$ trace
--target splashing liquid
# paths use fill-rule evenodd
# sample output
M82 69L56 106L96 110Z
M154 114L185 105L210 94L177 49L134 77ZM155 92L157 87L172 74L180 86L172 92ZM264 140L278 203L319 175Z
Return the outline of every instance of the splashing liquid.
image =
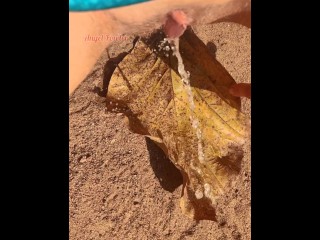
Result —
M198 143L198 157L200 162L204 162L204 156L202 140L202 132L200 128L200 124L198 119L195 113L195 108L194 99L191 86L190 83L190 72L186 71L184 67L183 61L179 50L179 38L175 38L173 39L169 39L169 42L172 47L171 48L178 61L178 71L186 88L185 87L186 91L187 94L191 112L190 116L191 124L192 122L192 127L196 130L196 134Z

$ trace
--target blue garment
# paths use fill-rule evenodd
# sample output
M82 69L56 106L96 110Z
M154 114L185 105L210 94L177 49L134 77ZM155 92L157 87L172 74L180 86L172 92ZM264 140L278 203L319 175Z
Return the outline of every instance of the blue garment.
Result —
M137 3L149 1L147 0L69 0L69 11L85 11L96 10L100 10L117 7L129 5Z

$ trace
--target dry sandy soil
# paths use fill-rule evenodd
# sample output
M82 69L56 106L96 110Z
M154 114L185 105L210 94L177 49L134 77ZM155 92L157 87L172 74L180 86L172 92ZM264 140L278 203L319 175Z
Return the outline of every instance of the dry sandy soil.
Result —
M182 214L178 204L182 188L182 178L178 170L155 144L143 136L132 133L127 129L124 117L121 113L106 112L105 99L96 92L97 87L104 77L106 63L108 59L107 53L103 55L86 79L70 97L69 104L70 127L69 148L69 205L70 240L109 239L133 239L137 240L150 239L222 239L251 239L251 193L250 142L245 147L245 155L242 162L242 169L235 186L219 199L217 209L217 222L205 220L197 221L188 218ZM207 45L209 49L229 72L237 82L251 82L251 68L250 29L234 23L218 23L204 26L193 26L195 32ZM242 110L250 116L250 101L242 100Z

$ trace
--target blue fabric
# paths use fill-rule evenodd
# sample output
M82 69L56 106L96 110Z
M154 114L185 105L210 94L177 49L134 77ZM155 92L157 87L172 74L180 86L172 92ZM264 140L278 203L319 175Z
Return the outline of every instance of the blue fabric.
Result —
M117 7L129 5L137 3L149 1L147 0L69 0L69 11L82 11L99 10Z

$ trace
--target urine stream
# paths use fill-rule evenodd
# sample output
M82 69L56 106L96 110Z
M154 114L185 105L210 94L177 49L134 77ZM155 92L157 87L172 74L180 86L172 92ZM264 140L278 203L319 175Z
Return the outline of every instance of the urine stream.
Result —
M179 49L179 38L176 38L172 39L168 39L170 40L165 39L165 41L169 41L171 48L173 52L174 56L176 56L178 61L178 71L185 86L186 93L187 93L190 109L191 115L190 113L190 118L192 126L195 129L197 138L198 146L198 158L200 162L204 162L204 156L202 140L202 132L200 128L200 124L198 119L195 113L195 107L194 98L192 90L190 83L190 72L186 71L183 62Z

